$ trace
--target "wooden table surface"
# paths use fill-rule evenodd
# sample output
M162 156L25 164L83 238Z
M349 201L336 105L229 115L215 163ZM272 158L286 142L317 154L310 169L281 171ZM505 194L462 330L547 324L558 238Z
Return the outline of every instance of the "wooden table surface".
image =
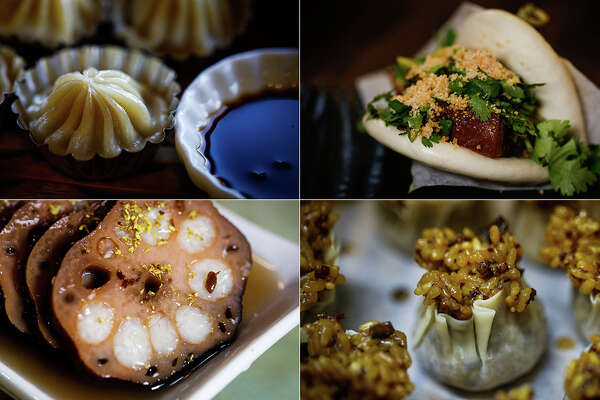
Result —
M397 55L412 56L424 45L462 2L458 0L377 0L373 1L355 0L301 0L302 25L301 38L302 51L301 58L301 72L302 84L323 87L352 87L357 76L391 65ZM597 20L600 13L600 1L583 0L539 0L533 2L547 11L551 22L540 28L540 32L560 55L568 59L590 79L600 86L600 53L598 49L600 37L600 25ZM522 0L473 0L473 2L488 8L501 8L514 13L528 1Z
M196 198L207 196L191 182L182 163L178 160L174 149L172 136L162 145L157 158L144 172L127 178L110 181L81 181L70 178L53 169L45 160L29 139L28 134L17 127L13 119L9 114L8 118L0 118L0 197L5 198ZM191 58L183 62L177 62L165 58L165 62L177 72L179 81L183 91L201 71L227 56L249 50L268 47L298 47L298 6L290 6L290 2L277 0L254 0L253 5L253 16L249 26L243 35L236 39L230 48L218 51L210 58ZM37 45L29 45L10 39L0 39L0 43L12 46L27 60L29 66L33 65L40 57L51 55L55 50L49 50ZM81 44L125 44L113 36L110 25L104 24L93 38L81 42Z

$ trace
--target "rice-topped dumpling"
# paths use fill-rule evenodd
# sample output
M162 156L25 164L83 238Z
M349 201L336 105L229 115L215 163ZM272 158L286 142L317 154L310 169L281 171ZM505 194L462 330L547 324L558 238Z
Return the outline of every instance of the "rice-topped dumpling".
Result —
M583 352L579 358L571 361L567 368L565 379L565 400L592 400L600 398L600 336L596 335L591 335L591 346Z
M357 332L344 329L335 317L320 315L315 322L302 326L301 369L301 399L357 399L376 400L381 399L402 400L415 389L407 373L412 361L407 348L407 340L405 334L395 329L390 322L381 322L369 321L362 324Z
M420 266L428 270L422 277L414 293L425 297L423 304L419 307L415 332L416 355L426 370L445 383L469 391L479 391L491 389L511 381L531 370L543 353L547 339L546 319L542 307L535 299L535 290L526 284L517 265L523 254L523 248L502 223L491 226L485 235L477 236L470 228L458 233L450 229L426 229L416 244L415 259Z
M586 211L582 210L577 212L567 206L557 206L554 211L546 230L546 246L540 251L540 257L552 267L564 269L573 284L573 299L572 303L573 311L578 330L587 339L592 334L600 334L600 252L600 222L590 217Z
M310 201L301 203L301 238L300 269L301 279L300 290L301 310L305 311L317 305L321 307L334 300L336 286L343 283L345 279L336 265L339 254L339 246L332 230L339 217L332 212L332 205L324 201Z

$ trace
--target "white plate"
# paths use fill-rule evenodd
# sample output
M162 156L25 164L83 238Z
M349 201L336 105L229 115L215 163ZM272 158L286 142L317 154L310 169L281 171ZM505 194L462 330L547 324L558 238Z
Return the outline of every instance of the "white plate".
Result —
M182 381L172 387L151 392L147 389L113 384L93 384L84 382L72 370L72 363L55 361L57 357L48 357L41 346L35 346L30 338L14 337L18 334L13 330L4 329L0 337L0 388L15 398L36 400L67 399L105 400L132 399L158 400L169 399L210 399L218 393L237 376L246 370L262 354L299 323L298 279L299 261L299 249L297 245L266 230L222 207L216 205L221 213L240 229L251 244L253 255L264 261L265 268L254 266L250 274L243 301L244 311L237 339L230 346ZM246 296L257 293L261 296Z
M201 150L206 143L200 132L209 125L213 116L225 105L245 96L256 94L268 89L284 90L297 88L299 80L299 58L298 51L293 49L263 49L238 54L227 58L202 72L184 92L176 116L176 149L187 170L189 176L194 184L215 198L243 198L243 195L236 190L223 185L209 169L207 159Z

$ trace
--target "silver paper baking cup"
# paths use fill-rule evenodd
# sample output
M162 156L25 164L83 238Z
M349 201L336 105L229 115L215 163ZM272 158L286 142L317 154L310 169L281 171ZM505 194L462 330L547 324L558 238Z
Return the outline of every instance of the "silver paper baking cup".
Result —
M51 57L40 59L34 67L26 71L24 77L17 82L15 89L16 99L12 105L12 111L18 115L18 124L23 129L29 131L29 121L26 110L33 103L36 96L45 95L53 86L56 80L64 74L78 71L82 73L85 69L94 68L101 70L114 69L126 73L140 83L148 86L156 93L163 97L168 105L169 115L168 122L163 129L150 136L145 138L133 149L124 149L130 152L137 152L142 150L148 143L157 144L163 141L167 130L173 129L174 123L174 117L179 101L177 95L182 91L176 80L176 73L157 58L146 55L136 50L129 50L114 46L86 46L81 48L66 49L58 52ZM45 143L36 143L32 135L32 140L40 147Z
M10 71L16 71L14 78L8 77L11 80L9 88L4 88L0 86L0 104L3 104L6 96L14 93L14 88L17 81L22 78L25 72L25 66L26 64L23 58L22 58L11 48L7 46L0 45L0 58L8 59L7 63L9 64Z

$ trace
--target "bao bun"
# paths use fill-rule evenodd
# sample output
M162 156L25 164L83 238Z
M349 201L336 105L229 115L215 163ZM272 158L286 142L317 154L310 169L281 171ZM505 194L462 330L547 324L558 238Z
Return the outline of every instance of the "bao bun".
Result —
M473 13L457 31L457 44L469 49L485 49L490 51L507 67L519 75L528 83L546 83L542 86L532 89L540 102L539 115L544 119L570 120L571 130L574 136L585 142L586 138L583 115L577 93L571 77L564 63L540 34L527 23L514 15L501 10L486 10ZM407 135L398 135L398 128L386 125L381 119L368 119L365 115L363 122L366 129L371 136L383 144L406 156L436 168L481 179L512 183L542 183L548 180L547 169L526 158L504 157L493 159L450 143L437 143L431 148L425 147L420 140L410 141Z

